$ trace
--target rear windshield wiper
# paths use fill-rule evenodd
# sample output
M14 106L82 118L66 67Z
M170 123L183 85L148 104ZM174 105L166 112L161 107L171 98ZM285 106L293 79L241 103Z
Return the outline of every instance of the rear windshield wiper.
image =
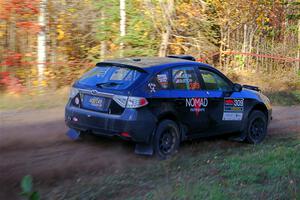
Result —
M113 86L121 85L124 83L116 82L104 82L102 83L97 83L96 86L102 88L104 86L110 86L108 87Z

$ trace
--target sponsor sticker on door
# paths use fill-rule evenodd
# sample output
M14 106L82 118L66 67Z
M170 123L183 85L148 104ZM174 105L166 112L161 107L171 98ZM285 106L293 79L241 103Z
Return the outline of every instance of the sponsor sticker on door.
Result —
M244 99L236 98L225 98L224 101L224 107L223 116L222 120L227 121L241 121L243 117L244 107Z
M224 112L223 116L223 120L238 121L242 120L243 114L244 113L236 113Z
M208 105L208 99L206 98L186 98L186 107L189 107L190 108L190 112L195 112L196 114L196 116L198 116L200 112L205 112L205 110Z

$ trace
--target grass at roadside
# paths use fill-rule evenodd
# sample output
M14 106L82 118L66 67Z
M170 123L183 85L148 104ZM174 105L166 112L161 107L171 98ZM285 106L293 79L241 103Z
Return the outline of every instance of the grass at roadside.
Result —
M66 104L69 93L69 89L67 88L63 88L65 89L46 91L42 94L31 94L27 93L25 94L0 94L0 111L18 110L39 109L43 109L61 106L63 106Z
M70 187L59 187L55 189L56 193L64 193L64 199L300 199L300 141L299 134L291 135L287 137L279 136L269 137L262 145L249 145L220 141L222 142L215 141L195 142L184 146L179 154L175 157L166 161L156 161L155 159L149 164L131 168L123 171L107 173L102 176L95 176L83 178L79 183L74 184ZM224 142L229 144L224 147Z
M280 105L284 106L295 105L300 104L300 90L295 90L293 91L288 91L270 92L266 92L266 95L270 100L273 106L274 105Z

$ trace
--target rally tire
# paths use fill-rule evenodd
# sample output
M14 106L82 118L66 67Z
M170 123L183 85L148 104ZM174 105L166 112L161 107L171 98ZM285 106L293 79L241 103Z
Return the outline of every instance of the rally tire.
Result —
M88 136L88 131L80 131L79 130L80 134L78 138L73 141L77 142L85 142L87 140Z
M159 159L167 159L176 153L177 153L179 147L180 141L180 132L178 126L174 121L170 120L163 120L158 124L153 140L153 145L154 151L156 155Z
M266 115L262 112L258 110L254 110L250 115L248 119L247 128L245 131L246 131L246 142L253 144L258 144L262 142L266 136L267 132L267 119Z

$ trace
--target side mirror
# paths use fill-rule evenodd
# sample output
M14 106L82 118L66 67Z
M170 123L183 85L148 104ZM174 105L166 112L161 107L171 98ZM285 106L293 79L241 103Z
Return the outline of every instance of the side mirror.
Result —
M240 92L242 89L242 85L238 84L239 83L234 83L232 88L233 92Z

